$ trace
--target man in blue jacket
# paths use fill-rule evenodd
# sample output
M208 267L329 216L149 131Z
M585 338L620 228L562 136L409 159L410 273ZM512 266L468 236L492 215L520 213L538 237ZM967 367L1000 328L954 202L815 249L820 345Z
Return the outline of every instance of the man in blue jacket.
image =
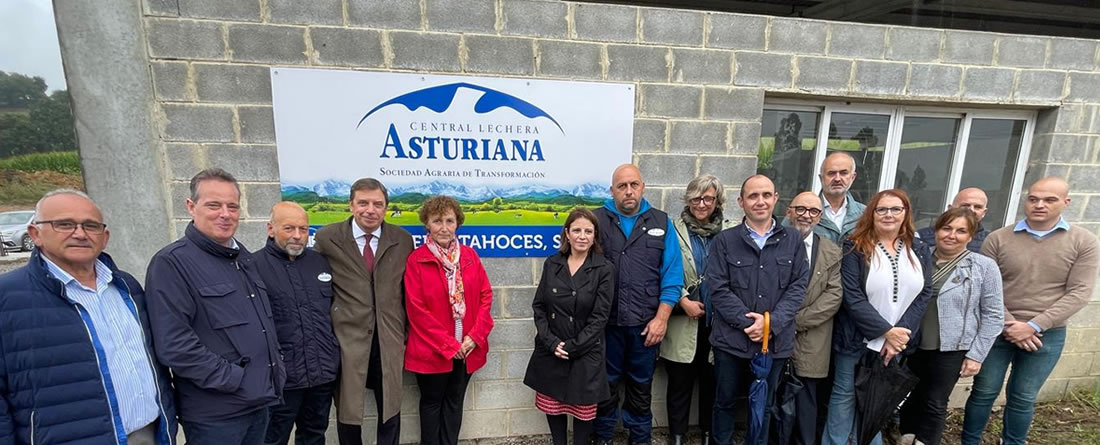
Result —
M624 163L613 172L611 189L612 199L595 212L599 221L599 238L605 255L616 267L616 292L605 333L607 373L612 395L610 399L599 404L596 422L596 434L600 444L610 444L619 415L617 386L622 379L626 386L622 420L629 433L631 444L650 443L652 430L651 391L659 345L663 339L673 307L680 300L683 283L682 257L673 223L666 213L652 207L643 197L645 185L638 167Z
M151 327L158 361L172 370L179 403L179 417L189 445L258 445L264 440L268 419L268 407L278 403L285 378L285 373L265 285L257 272L253 256L234 238L240 215L239 187L234 177L222 169L212 168L200 172L191 179L187 208L193 219L183 237L162 249L151 259L146 278Z
M340 362L339 344L333 330L331 313L333 291L332 282L333 276L328 261L321 255L307 247L309 236L308 213L295 202L281 202L272 207L270 220L267 225L268 239L265 248L255 253L257 269L265 284L273 307L274 320L287 372L282 404L271 408L265 445L286 445L295 427L295 445L323 445Z
M761 352L766 328L764 313L770 313L769 353L773 358L773 365L767 378L768 390L764 413L770 413L779 376L786 362L793 355L795 336L795 316L803 300L809 279L809 268L805 245L797 229L781 225L772 214L778 196L771 180L761 175L754 175L743 183L738 201L745 214L744 223L719 233L712 243L707 265L710 300L713 315L711 341L713 350L717 385L713 421L713 437L717 445L732 444L736 398L747 393L753 378L750 362L754 354ZM765 421L758 444L767 444L769 415L765 414Z
M104 250L110 237L99 208L81 191L61 189L46 194L36 205L35 219L27 229L36 246L27 265L0 276L0 443L6 444L169 445L175 442L176 424L167 370L158 366L153 356L143 290L134 277L118 269Z

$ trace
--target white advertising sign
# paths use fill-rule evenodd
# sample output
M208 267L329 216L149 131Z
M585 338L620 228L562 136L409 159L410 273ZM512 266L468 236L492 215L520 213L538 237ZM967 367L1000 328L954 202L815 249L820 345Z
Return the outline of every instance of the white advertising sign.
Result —
M437 194L457 198L467 219L458 232L460 241L487 257L548 255L559 248L561 227L568 212L577 206L598 207L609 197L610 174L617 165L631 161L634 85L622 84L309 69L273 68L271 72L275 124L283 198L305 206L315 227L348 218L349 186L358 178L373 177L387 185L390 199L387 221L408 228L419 245L425 233L416 212L423 200Z

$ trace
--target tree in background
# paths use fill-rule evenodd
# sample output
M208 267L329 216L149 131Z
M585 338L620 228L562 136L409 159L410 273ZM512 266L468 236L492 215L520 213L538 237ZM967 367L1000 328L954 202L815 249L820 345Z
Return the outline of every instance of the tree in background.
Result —
M47 95L45 81L40 77L30 77L20 74L0 71L0 158L23 154L73 150L77 149L69 96L66 90L57 90Z
M32 103L38 100L46 98L46 92L47 86L43 78L39 77L30 77L16 73L7 73L0 70L0 109L5 108L27 108Z

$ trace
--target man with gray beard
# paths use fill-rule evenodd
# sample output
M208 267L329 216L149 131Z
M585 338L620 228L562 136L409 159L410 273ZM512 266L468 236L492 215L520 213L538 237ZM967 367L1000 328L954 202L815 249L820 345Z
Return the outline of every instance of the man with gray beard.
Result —
M806 257L809 262L810 278L802 304L795 317L796 332L794 353L792 358L795 374L803 381L804 389L796 396L797 426L790 443L797 445L813 445L821 437L825 410L827 406L832 385L827 382L829 373L833 324L833 318L842 304L843 292L841 281L841 266L842 250L824 236L814 233L814 229L821 220L823 211L821 198L811 192L804 192L796 196L787 210L786 224L795 228L801 234L807 253Z
M266 247L255 254L258 271L264 281L273 309L274 321L287 374L282 404L272 407L264 443L268 445L284 445L288 442L292 427L296 426L295 445L323 445L340 362L339 346L334 333L331 319L332 291L332 275L330 266L325 258L308 247L309 229L308 214L299 204L281 201L272 208L270 221L267 225L268 239Z

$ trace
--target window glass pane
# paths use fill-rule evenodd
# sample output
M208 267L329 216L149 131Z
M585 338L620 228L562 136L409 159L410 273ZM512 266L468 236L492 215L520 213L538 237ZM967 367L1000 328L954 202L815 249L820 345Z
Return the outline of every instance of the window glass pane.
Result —
M857 176L850 189L857 201L866 203L877 190L883 162L884 147L887 142L887 136L891 117L887 115L836 112L831 114L827 147L830 154L837 151L842 151L852 155L855 160Z
M803 191L811 190L814 161L813 153L817 143L816 138L820 112L813 112L766 109L763 113L758 160L758 173L768 176L775 182L780 199L775 208L775 215L783 215L794 196Z
M1004 223L1009 202L1013 197L1011 193L1013 178L1023 138L1026 121L1007 119L972 119L966 153L959 190L969 187L976 187L985 191L988 197L988 211L983 221L983 226L988 230L1000 228Z
M960 119L950 118L906 117L904 121L899 158L896 174L895 187L905 190L909 195L912 203L914 223L918 229L932 224L944 209L947 201L946 192L956 141Z

